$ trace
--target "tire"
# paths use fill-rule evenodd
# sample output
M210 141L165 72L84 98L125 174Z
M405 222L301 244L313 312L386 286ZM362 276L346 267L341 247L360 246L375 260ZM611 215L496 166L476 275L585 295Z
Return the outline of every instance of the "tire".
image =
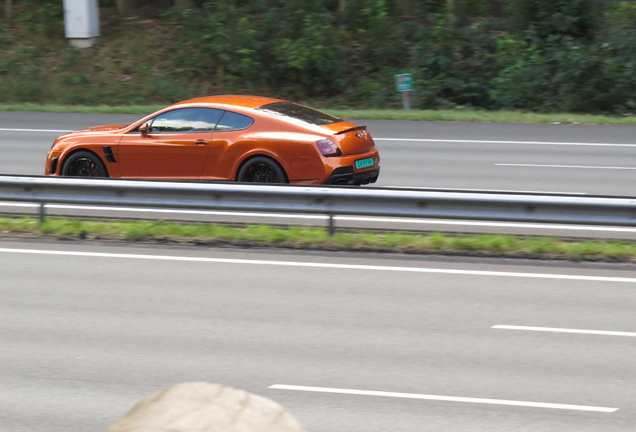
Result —
M85 151L80 151L75 153L74 153L65 161L61 171L61 176L93 177L109 177L105 166L101 159L91 152Z
M250 159L244 163L239 170L237 177L237 182L273 183L287 183L287 178L284 171L276 162L269 158L260 156Z

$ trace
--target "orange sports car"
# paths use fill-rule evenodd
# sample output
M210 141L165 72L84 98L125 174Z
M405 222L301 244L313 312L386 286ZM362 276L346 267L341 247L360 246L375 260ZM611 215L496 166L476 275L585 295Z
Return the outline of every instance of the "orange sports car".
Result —
M247 96L211 96L179 102L131 124L120 124L87 128L68 133L57 138L48 154L45 169L45 175L154 179L197 180L229 180L241 182L358 185L376 182L379 174L379 155L372 138L365 126L358 126L333 116L302 105L271 98Z

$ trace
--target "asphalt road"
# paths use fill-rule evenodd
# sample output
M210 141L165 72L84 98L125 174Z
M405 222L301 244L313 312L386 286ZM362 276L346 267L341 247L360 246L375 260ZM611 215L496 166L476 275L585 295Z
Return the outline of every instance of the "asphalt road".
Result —
M636 126L622 126L467 123L389 121L359 121L368 126L380 150L382 171L377 187L414 187L525 191L529 192L632 196L636 193ZM130 115L0 112L0 148L4 154L0 161L0 174L43 175L45 154L59 132L44 132L48 130L70 130L95 125L134 121L142 116Z
M204 380L242 388L273 399L285 406L312 432L424 431L508 432L513 431L631 431L636 420L635 307L636 269L633 265L541 263L512 260L484 260L179 247L0 239L0 417L0 432L98 431L117 420L140 398L178 382ZM367 121L383 157L379 186L477 189L613 195L634 195L634 127L557 125L480 124ZM0 113L0 174L40 175L45 154L57 133L32 130L62 130L134 120L138 116L22 113ZM551 165L538 167L497 164Z
M636 266L437 258L201 248L0 239L0 432L97 432L122 416L140 398L179 382L204 380L238 387L276 400L292 412L310 432L436 431L491 432L529 431L631 432L636 421L635 309ZM503 325L539 327L534 329L492 328ZM556 333L545 328L569 329Z
M376 186L499 191L634 196L635 192L633 185L636 172L634 134L636 127L620 126L506 124L388 121L364 121L374 136L382 155L382 173ZM0 146L4 157L0 159L0 174L23 175L42 175L44 156L54 139L63 131L101 124L128 122L140 118L135 115L0 112ZM636 239L636 228L604 227L584 227L468 221L398 220L341 217L336 220L338 226L346 228L392 229L445 232L530 234L581 237ZM297 217L209 212L140 212L136 209L111 211L53 206L47 210L50 215L99 215L108 217L155 218L178 220L201 220L223 222L258 222L274 224L310 224L323 226L326 222L321 216ZM31 213L35 209L18 205L9 205L0 203L0 213Z

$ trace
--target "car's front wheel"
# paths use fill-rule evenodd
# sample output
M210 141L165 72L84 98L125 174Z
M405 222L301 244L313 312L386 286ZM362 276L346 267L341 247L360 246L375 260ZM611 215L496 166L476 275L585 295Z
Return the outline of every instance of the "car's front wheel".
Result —
M237 176L237 181L242 182L269 183L286 183L287 179L283 169L274 161L266 157L262 157L258 156L248 160L240 169Z
M63 176L94 177L109 177L104 163L94 154L87 151L79 151L68 157L63 166L61 172L62 177Z

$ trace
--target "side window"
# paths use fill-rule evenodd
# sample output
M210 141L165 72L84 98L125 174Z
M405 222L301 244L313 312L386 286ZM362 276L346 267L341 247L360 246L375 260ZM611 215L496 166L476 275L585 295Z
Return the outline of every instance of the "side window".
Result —
M207 108L184 108L173 110L160 114L151 121L150 133L172 133L195 132L210 132L215 129L216 124L223 113L222 110Z
M229 111L225 111L224 115L219 120L215 130L218 131L229 131L246 129L253 124L254 120L247 116Z

